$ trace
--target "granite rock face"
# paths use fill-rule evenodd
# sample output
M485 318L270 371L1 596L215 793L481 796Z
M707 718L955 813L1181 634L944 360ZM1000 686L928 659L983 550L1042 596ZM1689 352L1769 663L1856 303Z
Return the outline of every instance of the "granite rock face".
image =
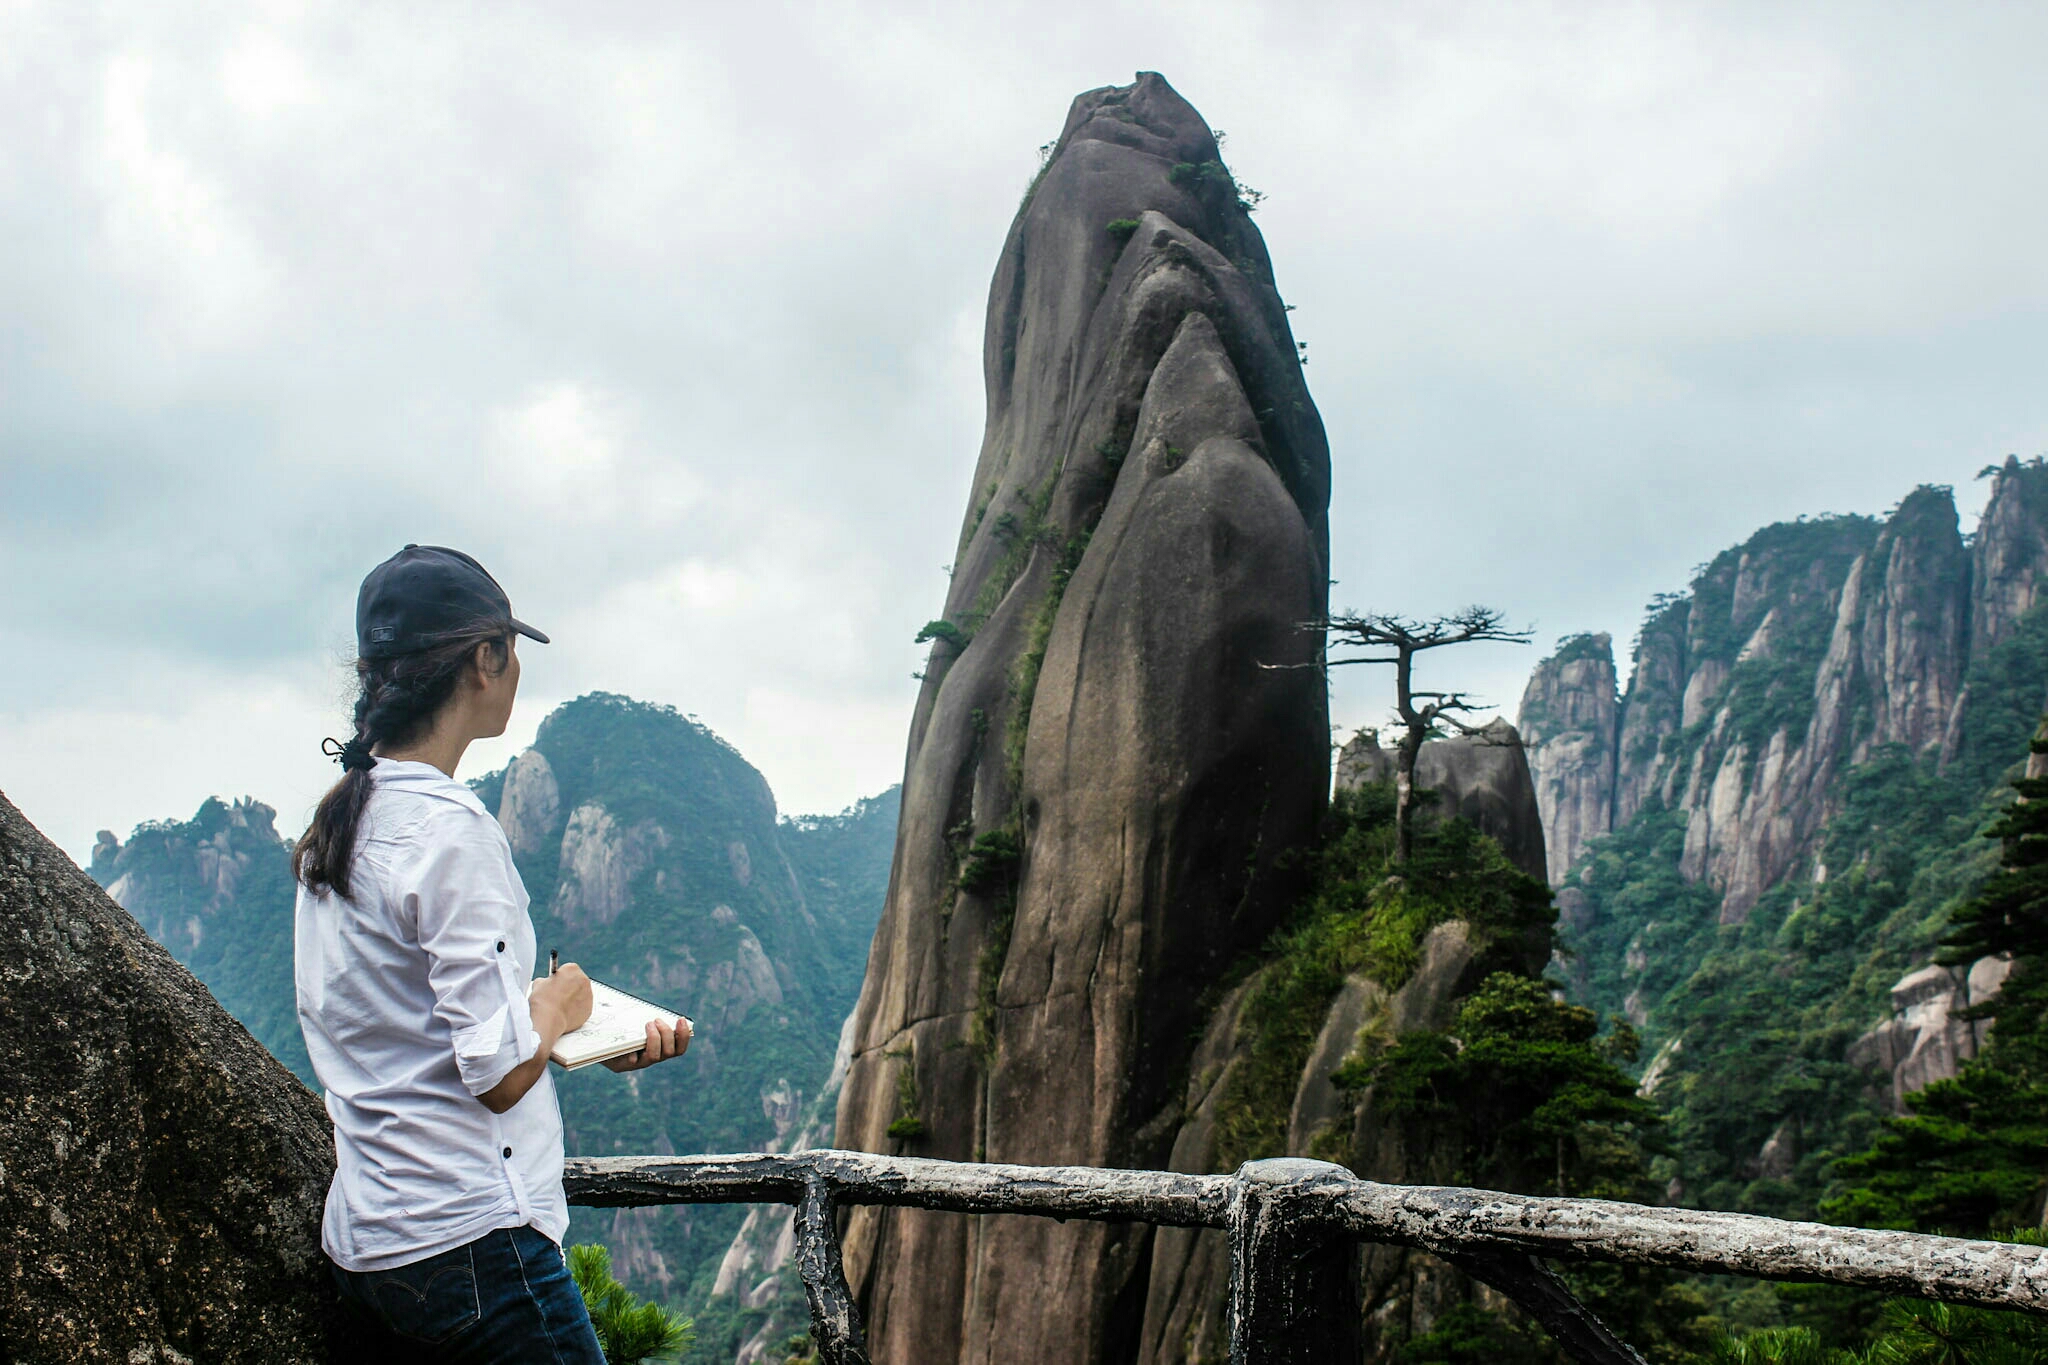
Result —
M570 815L559 854L560 877L551 908L564 925L580 929L611 924L634 902L634 879L655 865L658 855L669 846L668 832L654 820L642 820L624 827L600 802L587 800Z
M536 747L522 752L506 769L497 816L515 856L530 856L541 851L561 835L563 826L559 785L549 760Z
M1683 597L1655 601L1638 642L1629 689L1610 724L1613 672L1581 636L1537 667L1521 715L1552 852L1551 881L1560 883L1590 839L1626 823L1652 801L1685 812L1684 875L1721 893L1721 923L1741 923L1763 892L1793 873L1811 869L1819 837L1833 811L1838 776L1887 745L1952 760L1964 734L1967 668L2009 636L2048 572L2048 465L2010 461L1994 472L1991 498L1977 532L1966 548L1949 489L1925 486L1908 495L1886 520L1838 516L1770 527L1711 562ZM1603 816L1600 791L1612 792Z
M1605 634L1570 637L1533 671L1519 708L1518 727L1525 747L1546 846L1548 882L1560 884L1588 840L1613 827L1615 796L1615 756L1619 735L1620 711L1610 636Z
M1328 788L1327 707L1317 671L1259 666L1313 663L1319 641L1298 626L1326 612L1328 455L1263 245L1202 117L1155 74L1082 95L1012 228L992 284L984 354L989 417L947 601L912 724L894 869L856 1017L836 1136L841 1146L958 1159L1157 1168L1171 1159L1203 990L1271 930L1295 892L1278 856L1310 840ZM1153 1229L861 1208L850 1213L845 1256L877 1361L1084 1362L1130 1359L1143 1326Z
M1521 734L1499 717L1473 733L1426 741L1416 754L1415 787L1436 796L1429 809L1437 816L1459 816L1496 841L1521 870L1540 881L1546 878L1545 824ZM1397 750L1380 748L1376 731L1362 731L1345 745L1338 758L1336 785L1340 790L1394 779L1398 760Z
M1997 996L2012 966L2008 961L1987 956L1965 970L1931 963L1907 973L1889 989L1891 1017L1853 1042L1844 1058L1851 1066L1877 1069L1889 1083L1882 1099L1893 1114L1906 1114L1905 1096L1938 1080L1955 1078L1962 1063L1975 1057L1987 1039L1992 1021L1959 1017L1971 1006L1984 1004Z
M1436 1153L1411 1149L1370 1088L1355 1097L1343 1097L1331 1083L1337 1068L1351 1058L1378 1054L1406 1034L1449 1027L1458 1005L1488 969L1468 924L1450 920L1432 927L1421 944L1421 962L1412 976L1393 992L1365 976L1350 976L1332 1003L1296 1087L1285 1154L1339 1162L1365 1178L1395 1183L1448 1183L1452 1176ZM1158 1229L1154 1244L1143 1332L1135 1359L1146 1365L1228 1360L1229 1252L1223 1233L1214 1230ZM1368 1359L1386 1359L1400 1342L1432 1330L1443 1313L1460 1302L1485 1301L1489 1292L1435 1256L1394 1247L1366 1246L1359 1267ZM1243 1038L1244 1008L1266 979L1262 970L1221 999L1191 1059L1183 1107L1187 1118L1176 1134L1170 1170L1205 1171L1218 1169L1221 1105L1237 1068L1250 1064Z
M2043 478L2037 464L2024 465L2011 455L1994 473L1991 497L1971 547L1972 586L1969 637L1972 659L1979 658L2007 638L2020 618L2040 600L2043 582L2048 582L2048 479Z
M0 1170L0 1219L9 1231L0 1255L0 1357L17 1362L289 1362L361 1358L342 1337L317 1233L333 1160L331 1130L322 1103L213 1002L204 987L64 855L0 797L0 930L7 938L0 978Z

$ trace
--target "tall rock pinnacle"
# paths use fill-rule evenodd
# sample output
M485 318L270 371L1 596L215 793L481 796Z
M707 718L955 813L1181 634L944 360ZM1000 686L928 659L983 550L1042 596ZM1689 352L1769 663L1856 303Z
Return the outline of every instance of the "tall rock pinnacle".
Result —
M1261 239L1204 119L1159 76L1145 72L1130 86L1083 93L1012 226L992 283L984 351L988 420L951 584L909 737L902 815L888 899L871 953L838 1120L840 1146L958 1159L1156 1168L1168 1161L1205 991L1280 921L1295 890L1275 860L1310 839L1328 787L1325 687L1314 664L1321 641L1298 626L1327 612L1328 453ZM846 1253L877 1361L1039 1362L1128 1360L1142 1327L1152 1229L860 1208L852 1213Z

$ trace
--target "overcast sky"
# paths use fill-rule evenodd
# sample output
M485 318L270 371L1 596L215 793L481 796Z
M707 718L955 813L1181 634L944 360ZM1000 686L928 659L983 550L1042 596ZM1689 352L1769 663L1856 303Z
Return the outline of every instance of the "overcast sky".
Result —
M1648 598L1765 522L1823 510L1881 512L1919 482L1954 483L1972 523L1987 461L2048 450L2047 10L2023 5L1279 4L678 5L0 4L0 788L76 857L101 827L190 814L207 794L259 796L294 833L335 772L317 742L342 731L356 582L408 540L469 548L556 643L529 647L512 733L475 753L466 776L503 762L561 700L598 688L669 703L713 726L767 774L784 811L831 811L899 779L921 626L939 607L983 418L978 351L987 281L1018 198L1075 92L1159 69L1220 129L1239 177L1269 195L1259 212L1334 451L1334 605L1434 613L1482 600L1537 628L1539 645L1447 659L1432 681L1475 688L1512 711L1528 668L1561 633L1606 628L1625 646ZM1379 669L1339 674L1333 716L1346 728L1380 718L1390 685Z

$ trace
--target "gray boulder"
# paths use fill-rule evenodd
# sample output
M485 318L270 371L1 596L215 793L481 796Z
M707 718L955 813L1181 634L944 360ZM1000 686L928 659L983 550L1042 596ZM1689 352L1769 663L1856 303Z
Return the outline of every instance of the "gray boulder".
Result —
M359 1358L341 1338L317 1231L333 1161L331 1131L322 1103L216 1004L203 986L1 796L0 799L0 1192L0 1359L16 1362L290 1362Z
M1416 755L1416 788L1436 793L1435 813L1462 817L1496 841L1519 868L1538 880L1547 880L1544 829L1530 767L1519 732L1503 719L1497 718L1473 734L1426 741ZM1337 788L1350 789L1373 782L1392 781L1396 770L1397 751L1380 747L1375 731L1360 731L1338 755Z

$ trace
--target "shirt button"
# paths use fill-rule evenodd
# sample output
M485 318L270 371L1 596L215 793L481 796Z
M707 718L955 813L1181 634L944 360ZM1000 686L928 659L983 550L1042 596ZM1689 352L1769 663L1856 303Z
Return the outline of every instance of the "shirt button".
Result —
M496 943L496 951L502 953L505 949L505 942L501 940Z
M503 1147L503 1156L508 1159L512 1157L513 1153L513 1149L509 1146Z

